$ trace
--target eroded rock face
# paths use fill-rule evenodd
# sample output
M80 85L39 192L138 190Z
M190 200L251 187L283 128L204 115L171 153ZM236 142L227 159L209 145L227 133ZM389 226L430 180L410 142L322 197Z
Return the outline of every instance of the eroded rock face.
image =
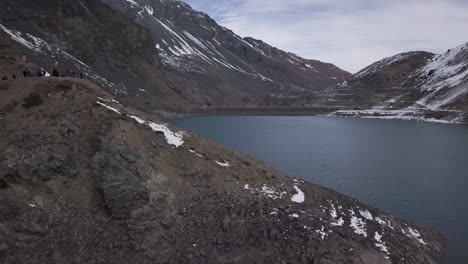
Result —
M0 108L5 113L1 128L0 155L0 263L315 263L437 263L443 246L443 240L438 233L406 222L340 194L306 182L291 179L261 163L199 137L164 125L156 119L118 102L85 81L37 80L9 81L9 89L0 90ZM33 92L41 95L43 102L33 108L25 108L19 105L4 107L14 101L19 101ZM60 87L74 84L75 89L60 89Z

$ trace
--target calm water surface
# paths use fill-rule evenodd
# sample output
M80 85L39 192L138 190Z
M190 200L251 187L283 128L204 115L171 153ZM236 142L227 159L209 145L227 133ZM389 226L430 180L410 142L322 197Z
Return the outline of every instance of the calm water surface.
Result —
M266 117L215 116L211 117L193 117L173 121L177 126L187 129L265 161L291 176L298 177L333 189L385 210L392 214L417 223L433 227L444 233L448 240L446 263L453 264L468 263L468 126L459 126L391 120L372 120L317 117Z

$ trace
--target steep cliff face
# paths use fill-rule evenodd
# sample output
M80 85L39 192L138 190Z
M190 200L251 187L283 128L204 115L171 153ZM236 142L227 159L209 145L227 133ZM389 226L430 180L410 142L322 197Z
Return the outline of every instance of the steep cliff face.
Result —
M437 264L444 242L440 235L426 228L414 225L363 204L353 199L310 183L292 179L260 162L187 132L177 130L161 122L157 116L145 114L121 102L88 81L74 78L31 78L16 80L0 81L0 224L0 263L253 263L378 263Z
M149 30L154 40L154 45L158 48L164 67L169 70L169 76L172 86L186 96L194 99L201 104L245 105L251 103L256 97L266 95L270 93L286 93L319 90L333 86L351 75L333 65L317 61L304 59L294 54L282 51L267 44L262 41L251 38L241 38L230 30L219 25L206 14L194 10L184 2L175 0L137 0L133 1L119 0L101 0L105 3L135 20Z
M187 101L183 99L167 86L159 56L149 33L137 24L98 1L90 0L73 1L69 0L58 1L40 0L36 1L18 0L6 0L0 2L0 33L10 39L9 46L3 46L2 49L16 59L16 63L23 63L19 58L26 57L26 61L35 65L34 75L37 69L43 69L51 74L53 68L58 69L60 73L75 72L76 76L83 72L85 78L92 80L104 89L132 101L137 97L144 97L140 104L148 103L166 109L182 105L190 105ZM9 71L14 70L4 68L5 73ZM20 74L24 69L18 69Z

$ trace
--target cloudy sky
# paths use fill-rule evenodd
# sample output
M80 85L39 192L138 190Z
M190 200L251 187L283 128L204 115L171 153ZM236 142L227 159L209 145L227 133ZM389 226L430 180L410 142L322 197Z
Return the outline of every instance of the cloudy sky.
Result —
M283 50L294 52L302 57L330 62L353 73L375 61L402 52L416 50L423 50L440 53L468 41L468 0L386 0L382 1L368 0L212 0L185 0L195 9L207 13L220 24L231 29L243 37L250 36L264 41Z

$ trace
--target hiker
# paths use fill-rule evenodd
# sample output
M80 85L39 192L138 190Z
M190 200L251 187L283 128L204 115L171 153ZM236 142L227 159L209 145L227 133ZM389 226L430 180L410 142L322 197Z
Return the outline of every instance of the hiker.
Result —
M71 73L67 68L66 72L66 76L69 77L71 77L70 73Z
M42 71L38 70L37 73L37 77L42 77Z
M72 72L72 77L75 78L76 73L74 72Z
M27 78L27 71L25 70L24 69L23 74L24 78Z
M83 73L80 73L80 79L83 79Z
M42 76L45 77L46 75L46 74L45 70L42 70Z

